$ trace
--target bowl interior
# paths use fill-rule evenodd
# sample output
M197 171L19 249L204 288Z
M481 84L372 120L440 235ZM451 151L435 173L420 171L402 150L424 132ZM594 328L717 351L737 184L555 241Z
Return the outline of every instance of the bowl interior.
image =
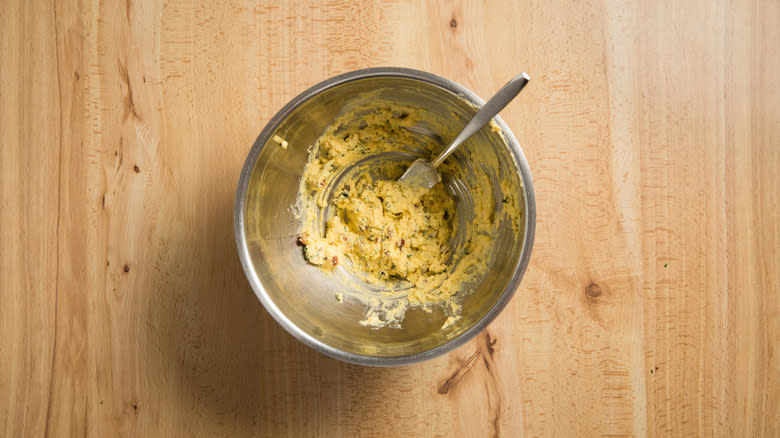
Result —
M428 351L458 338L486 316L502 297L511 293L517 279L527 229L528 215L523 213L519 232L508 223L501 226L496 241L495 261L481 283L462 300L462 319L444 329L440 328L448 316L438 308L429 313L419 308L409 310L401 328L370 328L359 325L367 306L346 296L341 303L335 296L342 288L337 279L306 263L296 239L300 224L294 213L299 183L310 147L347 103L359 99L376 98L421 108L430 124L425 129L442 143L451 140L476 111L475 106L449 90L425 81L400 77L368 77L340 84L310 96L280 118L276 118L258 139L254 163L248 181L243 210L244 237L250 266L247 270L256 292L277 319L282 318L302 332L294 334L320 344L324 350L373 357L409 356ZM518 163L521 159L499 132L485 128L464 144L451 158L466 163L478 155L483 163L497 168L491 170L495 178L496 195L501 199L501 190L513 190L523 212L527 198ZM289 142L286 150L272 139L277 136Z

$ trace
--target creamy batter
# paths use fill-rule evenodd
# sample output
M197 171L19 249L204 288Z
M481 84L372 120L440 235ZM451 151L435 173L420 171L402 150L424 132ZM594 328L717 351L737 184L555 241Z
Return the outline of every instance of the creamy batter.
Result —
M453 228L454 202L440 183L430 190L390 180L371 181L369 176L364 175L357 180L342 184L332 205L337 211L328 221L324 238L312 237L311 233L302 235L306 258L311 263L329 268L337 266L340 260L350 260L353 268L366 275L365 280L371 283L380 283L395 280L406 280L418 287L424 287L430 278L446 271Z
M421 114L414 108L388 104L350 108L332 122L310 150L299 190L298 208L302 224L298 240L307 261L327 271L342 269L372 288L373 294L360 298L369 306L361 325L399 327L407 307L418 306L428 310L439 305L449 316L447 324L454 322L460 314L459 296L484 275L491 261L496 219L492 190L485 176L472 192L469 232L456 243L459 225L456 201L443 182L429 190L397 181L412 159L398 160L399 151L422 153L427 156L442 147L430 138L415 135L412 128L421 121ZM445 162L439 169L446 174L452 165Z

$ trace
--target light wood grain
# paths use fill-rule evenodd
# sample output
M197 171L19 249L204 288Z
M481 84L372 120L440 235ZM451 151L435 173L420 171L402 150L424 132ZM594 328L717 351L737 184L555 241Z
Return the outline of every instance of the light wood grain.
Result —
M780 100L780 3L774 1L648 2L404 2L94 1L0 1L0 436L780 436ZM485 333L452 354L415 366L379 370L343 364L307 349L281 329L257 302L241 271L232 236L232 203L239 170L253 140L273 114L299 91L334 74L379 64L413 67L446 76L487 97L520 70L532 74L531 86L501 114L525 149L536 184L538 227L532 262L514 300Z

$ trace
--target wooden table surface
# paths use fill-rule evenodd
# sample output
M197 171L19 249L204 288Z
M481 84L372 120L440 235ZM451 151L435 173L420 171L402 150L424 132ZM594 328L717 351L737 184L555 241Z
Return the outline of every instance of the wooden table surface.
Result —
M1 1L0 12L0 436L295 436L780 436L780 80L780 1L678 1L364 2L136 1ZM526 276L509 306L484 333L452 353L415 366L379 369L344 364L314 352L287 334L260 306L242 272L233 240L232 207L239 172L251 144L272 115L301 90L336 74L360 68L387 65L413 67L445 76L486 97L523 69L533 77L529 87L502 114L524 148L535 179L538 218L535 248Z

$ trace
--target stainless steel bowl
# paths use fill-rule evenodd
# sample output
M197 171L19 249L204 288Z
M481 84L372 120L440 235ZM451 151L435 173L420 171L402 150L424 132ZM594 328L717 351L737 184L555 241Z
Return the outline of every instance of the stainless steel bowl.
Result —
M292 335L316 350L338 359L362 365L386 366L409 364L429 359L454 349L475 336L497 316L517 289L529 260L535 231L535 201L530 172L522 151L511 131L499 117L495 118L501 133L484 129L460 149L466 151L471 147L490 151L500 163L499 175L511 189L517 190L523 211L519 233L504 226L497 237L496 256L490 270L472 293L464 297L462 318L445 329L441 328L446 315L441 311L427 312L415 308L408 312L401 328L372 329L358 324L366 307L362 303L348 300L340 303L334 296L340 286L334 279L304 261L296 237L300 225L293 208L309 148L346 103L366 93L424 109L446 127L446 132L430 133L448 140L484 102L466 88L444 78L417 70L397 68L373 68L342 74L314 86L294 98L273 117L254 143L240 175L234 211L235 236L240 259L253 290L270 314ZM274 140L275 135L283 138L290 145L284 150Z

